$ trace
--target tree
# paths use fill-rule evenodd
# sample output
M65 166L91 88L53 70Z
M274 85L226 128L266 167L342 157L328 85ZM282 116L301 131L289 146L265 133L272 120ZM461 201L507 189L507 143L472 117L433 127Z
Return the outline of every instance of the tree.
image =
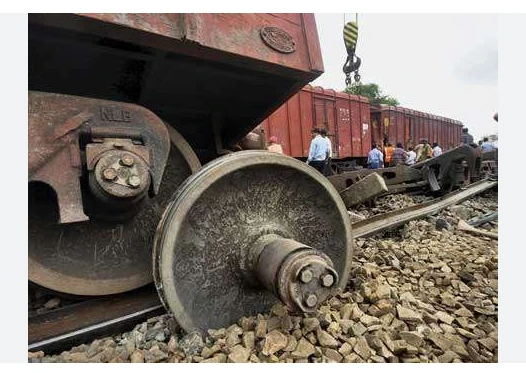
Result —
M392 106L399 106L399 101L395 98L384 94L376 83L362 84L354 82L343 91L346 93L356 95L364 96L369 98L370 103L375 105L382 104L386 104Z

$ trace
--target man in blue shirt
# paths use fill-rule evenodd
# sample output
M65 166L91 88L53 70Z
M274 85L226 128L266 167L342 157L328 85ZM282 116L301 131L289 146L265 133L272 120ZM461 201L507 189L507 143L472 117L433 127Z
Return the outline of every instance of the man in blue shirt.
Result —
M309 155L306 163L317 169L320 173L324 174L325 163L329 153L328 144L325 138L321 136L319 129L315 128L312 131L313 138L310 145Z
M383 168L384 164L383 158L383 154L378 148L377 144L373 143L371 151L368 154L367 167L370 169L374 169Z
M483 140L483 141L480 147L481 147L482 152L488 152L494 149L494 147L492 143L490 143L488 137L484 137Z

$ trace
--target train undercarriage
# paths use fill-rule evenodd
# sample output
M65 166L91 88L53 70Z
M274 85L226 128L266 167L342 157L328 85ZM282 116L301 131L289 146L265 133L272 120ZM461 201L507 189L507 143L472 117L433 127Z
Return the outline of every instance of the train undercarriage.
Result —
M312 312L336 288L345 285L352 251L350 223L345 206L332 185L312 168L290 157L260 151L232 152L227 150L279 104L323 71L313 15L303 14L286 15L216 15L212 14L176 15L120 14L106 15L31 14L29 18L29 114L28 119L29 227L28 264L29 282L69 296L102 296L126 292L154 282L162 302L186 331L202 331L225 324L247 313L259 312L279 300L291 308Z

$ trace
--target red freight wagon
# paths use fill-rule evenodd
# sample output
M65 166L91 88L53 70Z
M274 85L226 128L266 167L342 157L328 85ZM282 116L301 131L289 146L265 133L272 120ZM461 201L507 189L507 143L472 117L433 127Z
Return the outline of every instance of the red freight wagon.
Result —
M106 13L102 14L31 13L28 17L28 196L29 203L28 276L30 282L63 293L91 296L106 295L132 290L154 281L152 261L155 234L164 234L164 228L156 230L165 210L176 204L174 192L191 175L198 177L183 186L197 185L208 168L200 166L218 158L294 94L324 71L314 14L217 13L155 14ZM258 158L246 154L229 158L229 162L240 162L229 168L219 165L213 188L230 177L232 170L242 163L244 170L262 165L263 171L246 178L252 182L275 168L274 156ZM228 187L205 191L217 201L235 189ZM282 163L278 167L300 175L299 167ZM201 278L182 283L199 283L201 295L208 291ZM186 192L178 195L188 207L193 203ZM190 248L188 261L203 256ZM223 242L222 247L234 252L238 249ZM321 244L300 240L317 248ZM316 183L316 177L301 176ZM237 213L227 213L230 222ZM54 249L60 241L60 256ZM238 319L240 315L228 321L227 325ZM199 260L200 268L208 261Z
M162 14L47 14L29 14L29 89L34 90L133 103L146 107L172 126L188 141L204 164L220 155L218 147L233 145L294 94L324 71L314 14L216 13Z
M307 85L261 123L267 137L276 136L283 147L284 153L297 158L307 158L311 139L311 130L316 127L326 129L333 145L333 160L346 160L356 158L366 158L371 145L370 105L366 97L352 95L318 87Z
M451 119L407 108L384 105L372 106L366 97L351 95L324 88L307 85L274 112L260 124L267 137L276 136L281 144L285 154L304 159L308 156L312 128L325 128L332 143L333 151L333 166L342 170L354 164L365 166L367 155L374 141L384 147L389 142L395 145L400 141L405 148L416 146L421 138L427 138L430 143L438 141L444 151L460 145L461 122Z
M460 136L462 125L459 121L448 118L437 116L427 113L401 107L396 107L385 105L371 106L371 120L373 127L372 140L385 146L389 142L394 145L400 141L406 149L410 146L414 147L418 143L421 138L427 138L430 143L437 141L444 151L454 148L460 144Z

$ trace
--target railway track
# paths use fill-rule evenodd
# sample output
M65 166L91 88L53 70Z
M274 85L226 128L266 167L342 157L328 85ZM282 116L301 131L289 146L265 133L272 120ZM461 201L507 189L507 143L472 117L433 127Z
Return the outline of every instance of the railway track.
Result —
M30 316L28 320L28 351L44 351L47 355L69 349L73 346L88 342L95 339L123 332L151 317L160 315L166 312L154 287L146 286L138 290L120 294L116 296L109 296L94 298L42 314ZM449 206L456 204L497 185L497 181L487 180L482 180L468 186L464 189L453 192L434 200L376 216L352 224L354 238L370 236L381 231L401 225L407 222L439 211Z
M103 337L133 328L137 324L151 317L160 315L165 311L153 286L146 286L138 290L113 296L94 298L34 316L30 316L28 320L28 351L43 351L49 354L65 350L73 346L88 342L94 339Z
M496 185L498 181L486 180L481 180L470 185L466 188L448 194L442 197L423 203L383 214L374 216L365 220L359 221L352 224L354 238L366 237L387 229L396 227L410 221L439 211L447 207L461 202Z

